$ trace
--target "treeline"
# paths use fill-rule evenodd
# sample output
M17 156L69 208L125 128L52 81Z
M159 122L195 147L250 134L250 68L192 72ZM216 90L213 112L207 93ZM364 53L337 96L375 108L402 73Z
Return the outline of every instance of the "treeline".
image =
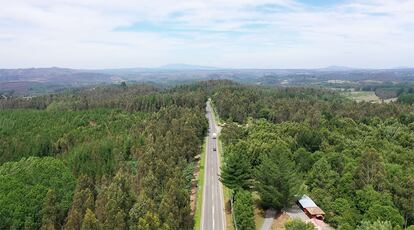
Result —
M125 86L118 86L83 90L26 99L17 98L1 100L0 123L0 181L0 229L193 229L193 223L190 205L190 191L195 165L194 157L201 152L201 145L208 125L204 113L206 95L205 91L193 86L170 89L160 89L149 86Z
M249 117L257 119L263 118L274 123L279 123L287 121L302 121L307 120L311 122L316 122L325 117L339 116L352 118L353 120L360 121L370 119L376 117L383 119L391 117L397 117L414 111L414 107L395 103L387 104L359 103L346 99L335 93L323 89L301 88L270 88L250 86L232 85L226 85L228 86L218 87L213 96L213 100L222 119L226 121L233 121L241 123L246 122Z
M412 93L403 93L398 97L397 101L401 103L412 105L414 104L414 92L410 92Z
M376 95L380 98L384 100L387 99L399 97L401 95L406 93L410 94L414 93L414 85L411 83L400 83L396 84L392 82L385 82L383 83L375 83L367 84L361 87L360 90L365 91L374 91Z
M414 225L414 192L414 111L413 107L396 104L383 105L351 102L325 91L315 92L311 89L264 89L257 87L230 86L212 96L216 107L222 119L227 122L221 134L225 154L221 177L224 184L237 193L257 193L264 208L284 209L291 206L300 194L309 194L326 213L326 221L340 229L370 229L374 226L391 226L396 229ZM245 207L243 216L251 216L251 209ZM251 229L252 217L245 225L245 229ZM262 110L267 110L269 115L261 116ZM251 206L248 198L244 203Z
M54 111L60 111L81 110L99 108L116 108L131 112L135 112L139 111L146 112L155 112L164 107L174 105L182 107L195 108L200 108L207 99L204 91L200 90L191 90L187 87L180 87L169 89L163 89L153 85L130 85L122 84L114 86L101 86L92 88L76 89L62 93L28 98L4 98L0 99L0 109L14 109L18 108L35 109Z

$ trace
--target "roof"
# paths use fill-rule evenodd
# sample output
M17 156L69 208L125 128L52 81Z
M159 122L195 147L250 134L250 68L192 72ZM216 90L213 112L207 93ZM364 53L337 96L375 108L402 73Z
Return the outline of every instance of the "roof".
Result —
M310 215L325 215L325 212L321 209L318 207L310 207L306 208L306 209Z
M301 199L298 200L299 203L303 208L318 207L311 198L306 195L303 195Z

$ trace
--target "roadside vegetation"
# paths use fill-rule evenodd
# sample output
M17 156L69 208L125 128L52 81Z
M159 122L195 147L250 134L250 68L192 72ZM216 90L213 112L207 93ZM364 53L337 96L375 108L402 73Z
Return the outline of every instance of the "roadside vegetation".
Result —
M194 218L194 229L196 230L200 229L201 223L201 219L203 204L203 198L204 186L205 180L204 182L205 170L205 166L206 148L207 140L205 137L201 152L201 157L199 163L199 171L197 181L197 189L196 208Z
M274 89L245 86L229 86L217 92L213 98L221 118L227 123L221 134L224 147L224 161L221 178L224 184L237 193L256 192L260 195L262 208L273 208L279 210L291 206L300 194L309 194L326 213L325 220L333 226L342 229L368 229L367 224L386 225L390 224L393 228L404 228L414 224L413 208L414 196L412 192L414 188L414 151L414 107L397 103L387 104L358 103L347 100L333 93L308 89ZM250 216L252 211L246 208L244 216ZM246 201L246 205L250 205L251 201ZM245 225L248 230L251 223Z

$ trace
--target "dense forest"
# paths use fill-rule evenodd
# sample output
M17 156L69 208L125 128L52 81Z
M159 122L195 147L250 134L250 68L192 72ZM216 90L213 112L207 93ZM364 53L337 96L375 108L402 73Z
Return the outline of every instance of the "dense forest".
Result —
M414 224L414 106L398 102L386 104L356 103L328 90L307 88L279 88L241 85L228 81L207 81L165 89L152 85L116 85L72 90L61 93L28 98L0 98L0 229L192 229L194 224L190 204L190 193L196 162L208 125L205 116L205 103L210 96L224 126L220 138L224 147L224 159L221 176L222 183L234 192L234 210L239 229L255 229L252 196L259 197L263 208L283 209L292 205L298 194L309 194L326 213L326 221L338 229L400 229ZM290 222L285 229L310 229L309 225L298 222Z
M249 206L250 201L246 201L246 193L259 194L262 208L274 208L278 210L291 207L300 194L309 194L326 213L326 221L334 227L341 229L392 229L402 229L414 223L414 107L397 103L383 104L358 103L342 98L335 94L327 91L311 89L287 88L276 89L248 86L224 86L213 95L213 101L222 120L225 124L221 137L225 151L221 177L224 184L235 192L235 206L241 201ZM239 221L240 229L253 229L252 209L244 207L241 216L248 217L250 221ZM296 223L289 223L285 229L308 229Z
M179 87L167 90L148 85L131 86L121 85L71 91L59 94L30 98L10 98L0 100L0 146L0 229L193 229L190 205L190 189L195 164L194 157L200 153L202 143L207 127L207 121L204 115L205 102L207 98L205 92L190 87Z

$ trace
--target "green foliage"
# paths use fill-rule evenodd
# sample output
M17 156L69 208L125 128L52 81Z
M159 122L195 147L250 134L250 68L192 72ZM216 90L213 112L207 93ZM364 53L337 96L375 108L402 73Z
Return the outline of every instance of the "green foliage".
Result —
M100 177L104 175L113 175L115 168L115 144L113 140L109 139L102 139L91 142L85 143L78 145L70 151L69 155L67 157L68 165L72 168L74 175L78 176L81 175L87 175Z
M377 189L381 189L384 182L383 182L385 171L380 155L374 150L369 150L365 152L361 156L356 173L357 179L357 183L362 187L369 185L373 186Z
M227 81L210 81L167 89L144 85L123 85L99 87L25 99L15 98L0 101L0 220L0 229L53 229L105 228L110 229L193 229L189 202L192 174L195 167L194 157L198 154L208 126L204 113L206 97L211 96L221 118L228 121L221 135L226 155L221 178L227 187L258 192L265 207L281 208L290 205L296 195L301 195L304 189L326 213L326 221L343 229L354 229L361 225L385 225L379 222L361 224L362 220L375 221L386 220L396 227L414 223L414 151L414 107L400 103L381 104L355 103L341 97L335 93L317 89L285 88L268 88L238 85ZM250 211L251 200L246 198L236 205ZM242 221L251 221L249 212Z
M226 160L222 168L220 178L222 183L227 187L234 190L241 189L250 189L252 185L252 179L253 179L251 162L246 152L244 151L236 151L241 149L239 148L235 148L226 154Z
M394 226L403 226L404 222L403 218L398 211L398 210L390 206L382 206L378 204L375 204L369 208L364 217L365 220L370 221L374 221L379 220L384 221L388 221Z
M81 228L79 229L84 230L97 230L101 229L98 221L96 218L96 217L92 210L88 209L87 208L86 213L83 219Z
M283 143L276 143L272 145L271 153L267 154L263 154L261 157L261 163L255 172L255 176L257 183L256 187L264 206L279 209L286 207L293 202L295 198L294 196L298 194L301 183L298 179L295 169L295 164L289 159L290 151Z
M234 204L233 209L237 226L238 229L243 230L252 230L256 229L254 219L254 213L252 196L250 192L242 190L237 190L235 193Z
M314 130L306 129L304 130L298 134L297 138L297 142L300 147L302 147L311 152L315 152L315 151L319 150L322 140L321 134Z
M360 211L365 212L372 207L377 204L377 205L392 206L393 204L391 195L389 193L383 192L383 193L375 191L372 186L368 186L361 190L356 191L357 206Z
M136 229L145 230L166 230L171 229L165 224L161 224L161 223L158 217L150 212L147 212L143 217L139 219Z
M304 172L308 172L311 168L314 163L314 160L312 154L303 148L299 148L298 150L294 152L293 157L294 161L295 161L299 171Z
M317 161L312 167L308 175L308 184L311 190L312 189L317 188L327 190L331 190L332 191L336 181L338 180L338 176L336 172L332 170L330 163L323 157Z
M284 226L286 230L314 230L315 228L315 226L311 223L306 223L298 219L293 219L295 220L288 221Z
M285 194L301 195L303 189L326 212L325 221L336 227L344 229L355 229L363 220L376 221L377 219L391 221L393 225L402 227L405 221L409 224L414 223L413 199L414 179L414 159L413 155L414 131L412 115L414 107L395 103L389 104L350 103L334 96L321 100L328 92L317 92L305 89L271 89L256 87L226 86L217 90L213 98L221 118L242 123L238 124L231 123L224 128L222 137L225 151L225 164L232 162L234 146L245 146L237 151L239 158L246 156L251 159L250 166L254 172L252 189L258 191L264 207L272 207L281 208L288 205L295 197ZM273 158L271 153L279 148L272 143L285 143L278 145L286 147L282 152L287 153ZM286 182L289 177L283 175L294 175L291 183ZM373 208L374 206L388 214L381 214ZM235 188L242 182L235 182ZM240 165L233 164L235 169ZM265 118L259 120L253 118Z
M102 192L107 196L106 198L107 202L105 206L103 217L104 222L103 222L106 229L114 229L116 228L125 229L127 225L128 221L128 214L133 205L134 201L134 197L131 190L130 179L123 171L119 171L115 177L110 185Z
M175 178L171 178L167 183L166 188L166 192L162 199L159 207L160 211L160 217L170 228L175 229L191 229L192 223L192 218L190 218L191 209L190 206L190 202L188 194L188 190L184 190L186 181L184 177L176 176Z
M58 203L57 195L55 191L51 189L49 189L46 195L43 205L41 213L42 214L41 229L56 229L56 227L59 215L59 208L57 207Z
M18 228L37 229L42 226L46 229L94 229L98 228L111 229L139 229L140 223L144 228L189 229L193 227L189 202L192 176L195 166L194 157L200 153L202 141L207 130L207 121L204 114L206 95L205 91L197 86L162 89L147 86L121 85L82 90L24 100L14 99L0 101L0 108L21 108L0 110L0 167L5 168L9 167L9 161L14 161L30 156L49 156L61 164L55 174L45 177L49 179L53 186L49 186L49 181L26 180L21 183L11 176L1 174L1 178L6 177L4 184L0 185L0 228ZM24 166L21 172L33 172L32 165ZM73 181L59 174L62 170L68 173ZM57 199L53 198L53 192L47 193L49 189L55 191ZM159 224L152 225L153 220L158 220ZM41 169L38 174L50 171ZM76 190L73 176L77 178ZM55 188L54 182L59 184L59 189ZM9 193L12 188L18 192ZM55 181L55 176L62 177Z
M410 104L410 105L414 104L414 93L404 93L400 95L399 94L397 101L398 99L398 102L406 104Z
M355 103L342 97L335 93L320 89L306 88L297 88L293 87L287 88L272 88L253 86L229 85L223 85L215 90L212 98L222 119L241 123L245 123L249 116L256 119L263 118L274 123L280 123L290 121L301 122L307 120L312 124L316 124L324 117L348 117L358 121L367 120L377 117L384 119L391 117L396 117L413 111L413 107L397 104L391 104Z
M357 230L391 230L393 229L391 223L387 221L379 221L371 222L363 221L361 225L359 226L358 226Z
M69 207L75 184L75 180L66 166L59 160L48 157L44 158L31 157L17 162L4 163L0 168L0 229L21 228L28 224L39 229L43 218L45 224L53 224L57 227L62 223L65 214Z
M91 110L75 112L53 112L29 110L4 110L0 112L0 143L3 147L0 150L0 164L5 162L18 160L23 157L34 156L53 156L67 153L71 151L92 151L91 142L96 141L105 136L110 136L105 142L120 142L115 140L127 134L129 129L142 120L144 115L139 113L129 114L121 111L105 110ZM99 147L100 143L94 143L94 145ZM75 156L80 154L75 152Z

